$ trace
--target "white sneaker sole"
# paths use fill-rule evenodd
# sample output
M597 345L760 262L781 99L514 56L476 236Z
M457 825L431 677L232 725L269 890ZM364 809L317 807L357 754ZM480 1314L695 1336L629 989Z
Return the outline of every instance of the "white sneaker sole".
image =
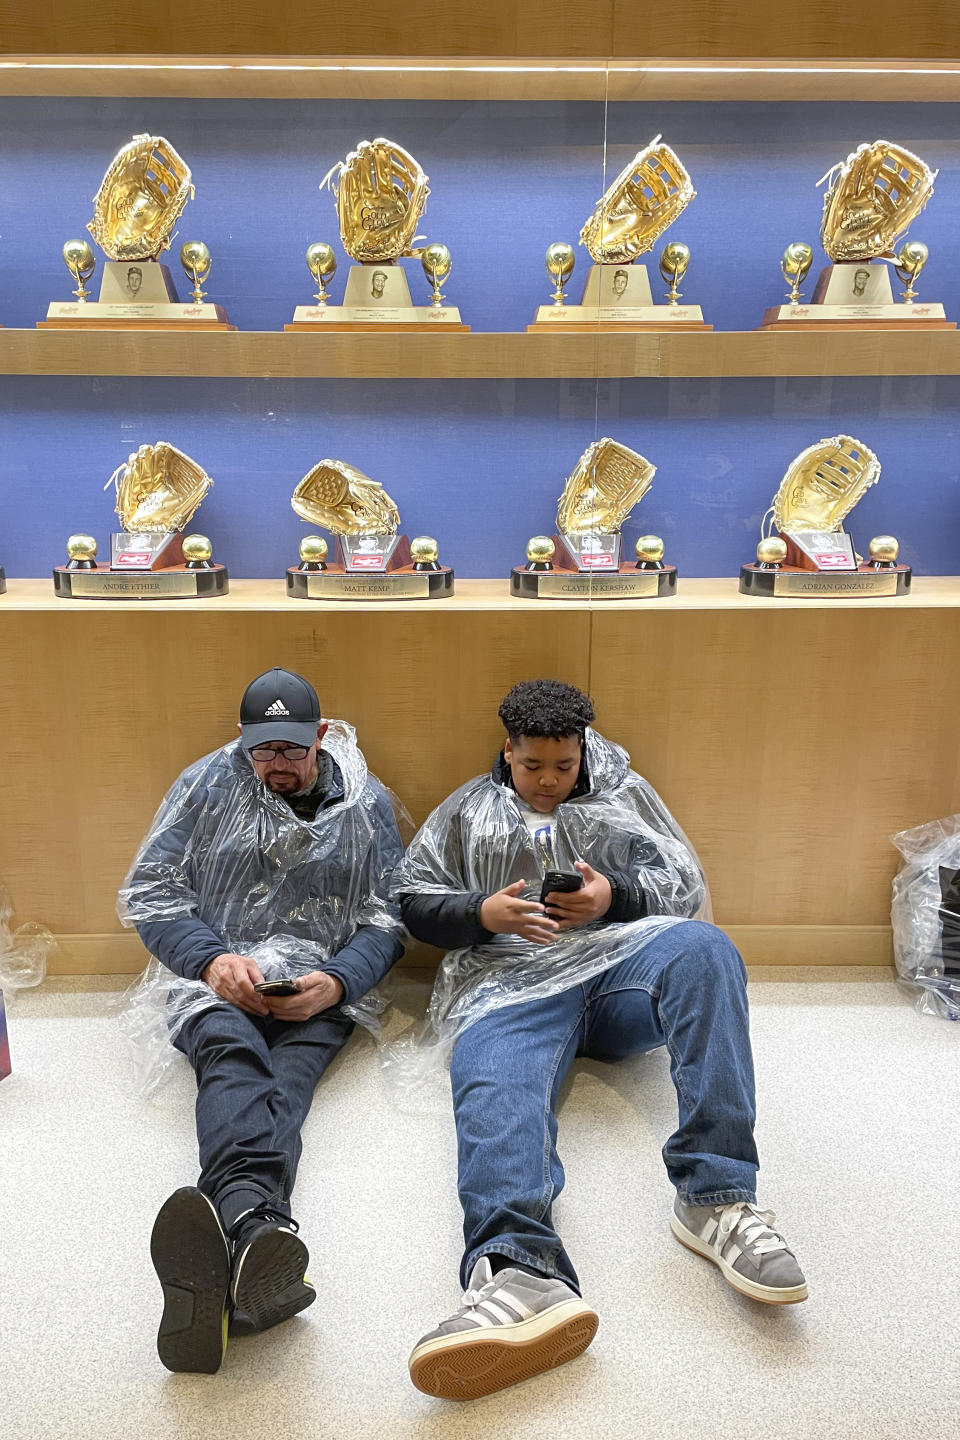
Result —
M600 1321L596 1313L582 1300L573 1300L555 1305L529 1320L485 1329L463 1331L423 1342L414 1349L408 1362L412 1384L422 1392L438 1398L468 1400L485 1396L564 1364L584 1352L593 1339Z
M761 1303L772 1304L790 1304L802 1302L809 1297L806 1283L797 1286L777 1288L762 1285L743 1276L730 1265L706 1242L682 1224L675 1212L671 1216L671 1229L676 1239L684 1246L714 1263L721 1271L728 1283L742 1294Z

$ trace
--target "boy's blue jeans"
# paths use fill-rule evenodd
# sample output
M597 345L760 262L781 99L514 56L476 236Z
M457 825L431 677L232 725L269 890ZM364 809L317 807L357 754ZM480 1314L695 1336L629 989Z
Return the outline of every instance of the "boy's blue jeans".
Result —
M655 937L635 956L558 995L496 1010L471 1025L457 1041L450 1069L458 1140L459 1192L464 1214L465 1253L460 1274L464 1287L478 1258L492 1252L561 1278L578 1291L577 1276L551 1221L552 1204L565 1183L557 1149L556 1098L563 1080L576 1056L610 1062L666 1044L679 1105L679 1125L662 1150L668 1174L684 1202L707 1205L754 1200L758 1159L753 1137L755 1103L744 964L732 942L712 924L686 920Z

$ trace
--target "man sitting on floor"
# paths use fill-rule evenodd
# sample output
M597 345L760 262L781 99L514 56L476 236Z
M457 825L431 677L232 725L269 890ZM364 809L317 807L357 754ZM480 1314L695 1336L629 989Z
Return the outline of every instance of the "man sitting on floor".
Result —
M192 1063L197 1077L196 1121L202 1170L197 1187L179 1189L163 1204L154 1226L150 1252L165 1295L157 1347L169 1370L215 1372L223 1359L230 1311L247 1317L258 1330L274 1325L312 1304L316 1293L304 1277L308 1254L290 1214L290 1199L301 1151L300 1133L317 1082L354 1029L348 1010L382 978L402 952L400 917L386 899L386 882L402 851L388 792L369 773L352 728L340 721L323 722L314 687L294 672L274 668L250 683L240 704L240 737L185 770L164 799L121 892L121 913L156 959L177 977L165 1005L170 1038Z
M707 895L701 870L687 842L652 787L630 768L627 753L589 727L595 712L586 694L555 680L515 685L498 710L508 735L491 773L467 782L433 812L410 846L391 887L410 933L448 951L433 993L428 1020L435 1042L452 1046L451 1073L465 1242L460 1282L467 1287L460 1310L420 1340L409 1358L412 1382L427 1393L460 1400L485 1395L571 1359L589 1346L599 1321L581 1297L576 1273L553 1224L551 1211L565 1179L556 1146L558 1089L577 1055L610 1062L666 1044L679 1106L679 1126L662 1151L676 1193L671 1223L676 1239L715 1263L732 1286L755 1300L784 1304L806 1299L806 1281L770 1215L756 1208L753 1074L744 965L724 933L696 918Z

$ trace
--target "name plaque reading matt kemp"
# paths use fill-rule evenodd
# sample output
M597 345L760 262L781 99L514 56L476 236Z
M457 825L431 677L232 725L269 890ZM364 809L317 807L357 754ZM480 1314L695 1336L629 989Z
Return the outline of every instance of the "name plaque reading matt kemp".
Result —
M183 573L171 574L123 574L92 571L84 572L71 572L70 579L71 592L74 596L90 598L132 598L157 599L190 597L198 594L196 575Z
M539 575L537 589L540 598L579 598L600 600L609 599L632 599L656 597L659 591L659 572L650 571L610 576L584 574L580 575L561 573Z
M312 599L341 600L359 599L364 600L429 599L429 577L427 573L382 576L378 577L367 575L342 575L323 572L307 574L307 596Z
M854 596L867 596L872 597L895 596L898 592L898 577L896 572L874 572L844 575L838 574L796 573L775 575L774 596L797 596L835 598Z

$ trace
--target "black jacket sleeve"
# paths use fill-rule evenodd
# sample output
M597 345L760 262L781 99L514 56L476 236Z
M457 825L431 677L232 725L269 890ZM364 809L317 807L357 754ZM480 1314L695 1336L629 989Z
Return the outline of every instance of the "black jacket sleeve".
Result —
M451 891L446 893L425 893L405 892L401 898L401 912L404 923L412 935L425 942L446 950L456 949L489 942L494 936L482 926L480 919L480 909L487 896L480 892Z
M622 923L637 920L647 914L647 898L639 875L626 871L616 871L608 869L604 873L611 886L612 900L604 919L611 923Z

